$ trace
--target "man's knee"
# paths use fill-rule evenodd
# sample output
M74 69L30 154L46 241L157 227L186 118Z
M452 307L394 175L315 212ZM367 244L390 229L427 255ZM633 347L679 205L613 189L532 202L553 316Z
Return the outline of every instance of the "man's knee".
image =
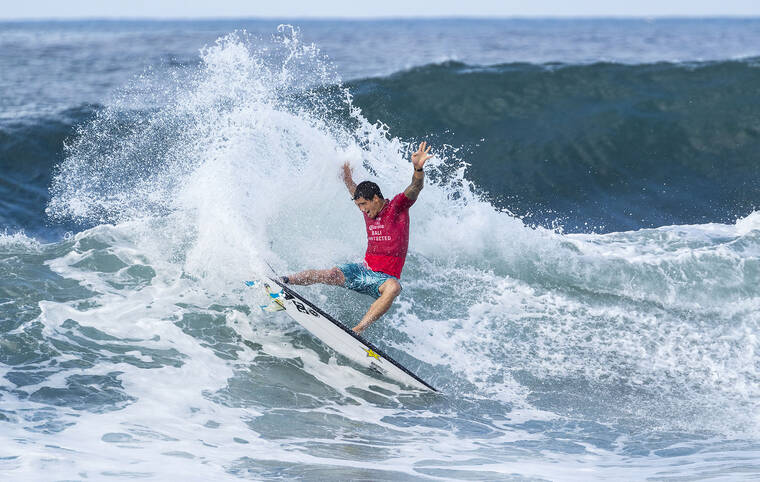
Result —
M400 284L398 280L390 278L383 283L379 289L382 295L389 296L395 298L400 294L402 289Z
M330 281L337 285L343 285L345 282L345 277L342 271L338 267L334 267L328 271L328 274Z

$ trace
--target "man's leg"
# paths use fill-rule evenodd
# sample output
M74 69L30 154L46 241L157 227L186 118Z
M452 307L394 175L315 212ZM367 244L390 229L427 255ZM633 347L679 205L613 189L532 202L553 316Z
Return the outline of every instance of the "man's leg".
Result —
M371 306L360 322L352 329L355 333L360 334L371 324L388 311L393 302L401 291L401 286L398 280L394 278L388 278L378 289L381 295Z
M287 283L298 285L309 285L317 283L333 285L343 286L345 282L345 278L343 273L339 268L335 267L334 268L322 270L307 270L287 276Z

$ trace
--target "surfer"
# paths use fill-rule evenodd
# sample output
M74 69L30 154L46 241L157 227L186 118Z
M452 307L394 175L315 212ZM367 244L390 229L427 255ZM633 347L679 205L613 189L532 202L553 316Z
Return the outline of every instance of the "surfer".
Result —
M384 198L377 183L365 180L357 185L353 180L352 169L348 161L342 166L342 178L354 202L363 214L366 225L368 244L363 264L350 263L323 270L308 270L282 277L282 282L297 285L308 285L318 283L341 286L373 297L375 300L359 323L353 329L354 333L360 334L371 324L386 313L403 288L399 281L407 252L409 236L409 209L417 199L424 185L424 164L430 157L430 147L423 141L411 158L414 170L411 184L401 193L389 200Z

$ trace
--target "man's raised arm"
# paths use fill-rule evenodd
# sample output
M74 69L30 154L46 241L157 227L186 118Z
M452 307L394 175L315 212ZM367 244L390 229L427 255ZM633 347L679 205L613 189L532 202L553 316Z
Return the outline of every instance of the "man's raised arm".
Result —
M424 186L424 172L423 168L426 161L433 156L428 154L431 148L423 141L419 146L418 150L411 157L412 163L414 167L414 171L411 184L405 189L404 193L407 198L413 201L417 199Z
M357 186L352 177L352 170L349 162L346 161L343 166L343 170L342 174L343 180L352 198L353 198Z

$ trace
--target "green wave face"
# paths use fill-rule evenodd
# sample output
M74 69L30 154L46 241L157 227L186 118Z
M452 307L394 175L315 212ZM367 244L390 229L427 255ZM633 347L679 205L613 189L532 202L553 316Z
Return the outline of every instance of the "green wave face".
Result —
M760 70L752 60L683 64L660 63L645 65L604 64L564 65L505 64L479 68L455 62L424 66L384 78L368 79L350 83L355 102L369 120L379 119L389 126L391 134L410 139L429 134L436 142L465 147L470 177L499 204L538 222L566 216L565 228L573 230L587 222L608 231L729 219L750 213L758 198L751 188L760 180L755 159L760 147L760 124L758 118Z

